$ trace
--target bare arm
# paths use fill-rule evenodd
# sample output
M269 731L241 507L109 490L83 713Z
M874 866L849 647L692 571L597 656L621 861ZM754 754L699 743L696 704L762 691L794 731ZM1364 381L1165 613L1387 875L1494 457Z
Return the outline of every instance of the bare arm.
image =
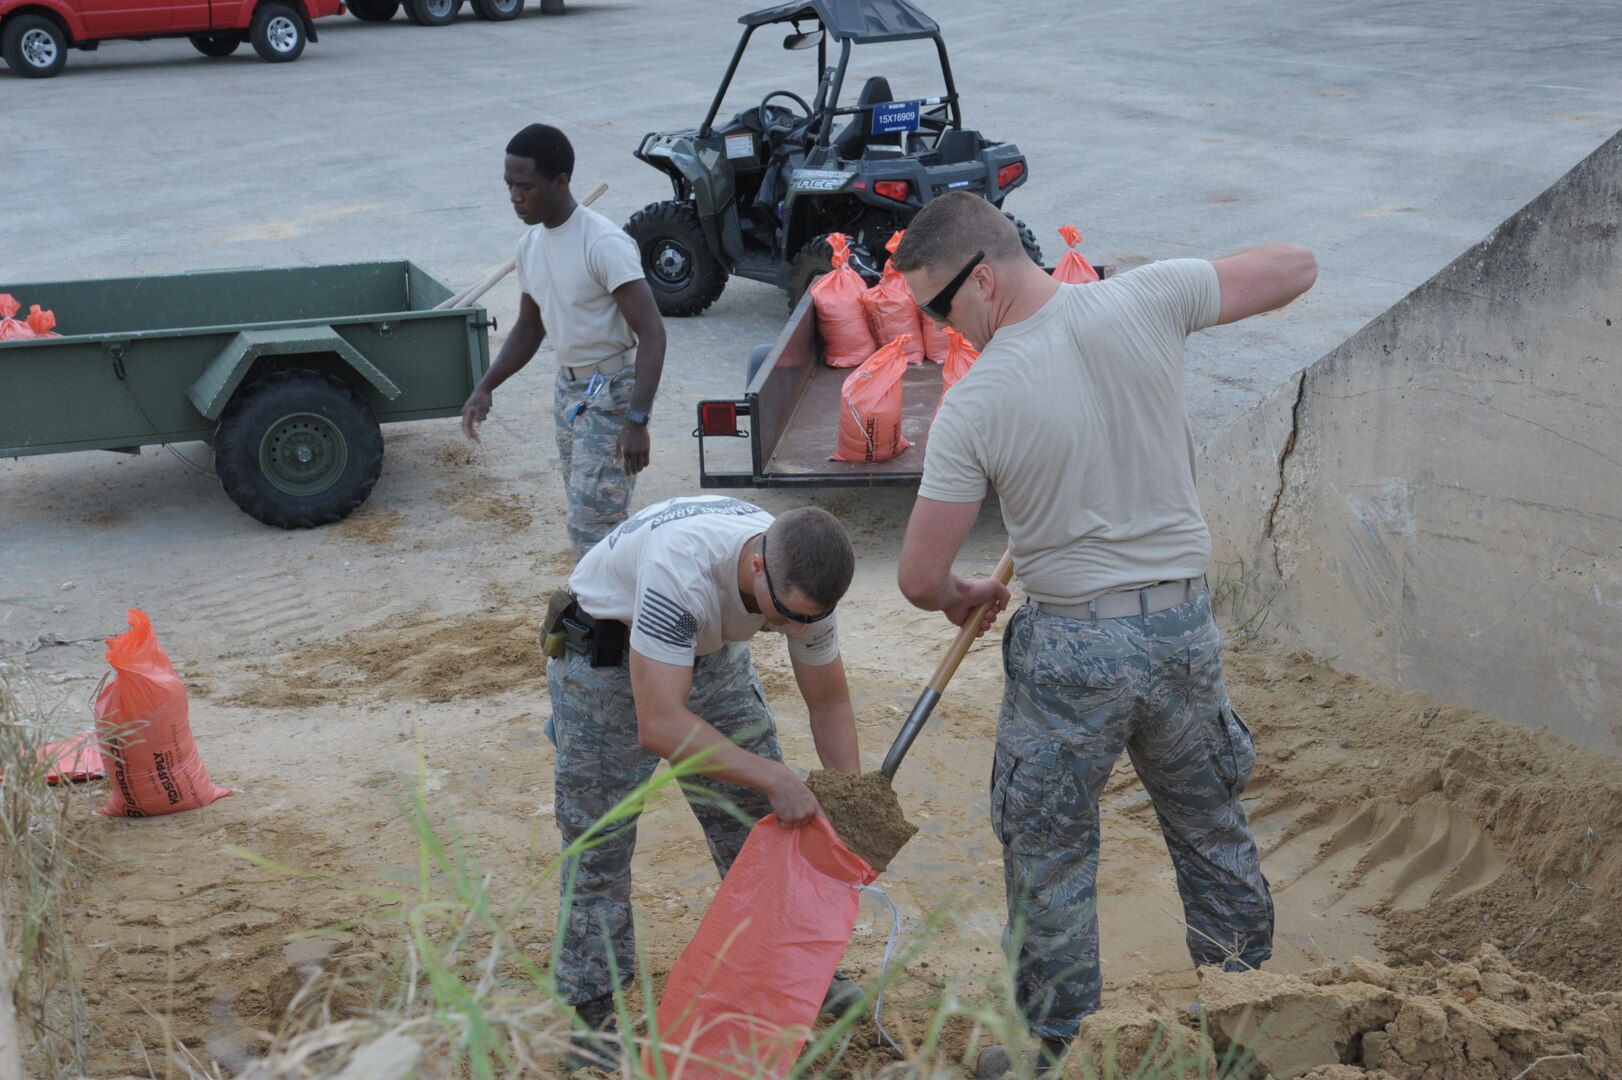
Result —
M791 664L798 687L807 705L814 742L822 765L828 769L855 775L860 773L859 747L846 673L841 656L824 665L812 666L791 657Z
M665 328L650 287L645 279L625 283L611 293L619 310L638 339L631 408L646 413L651 410L662 375L666 346ZM618 440L618 451L627 475L635 475L648 465L650 441L647 426L625 423Z
M1221 303L1218 324L1226 324L1283 307L1310 289L1316 280L1317 264L1311 251L1302 247L1280 244L1269 244L1241 250L1212 261L1219 280Z
M995 600L984 617L978 632L986 632L1006 605L1010 594L1008 588L993 577L966 581L953 575L952 566L978 515L982 502L956 503L918 497L905 535L898 572L898 585L911 604L922 609L942 611L956 625L961 625L977 607L988 600Z
M544 338L545 330L538 306L528 293L521 293L518 318L488 370L478 383L462 410L462 425L465 435L473 441L479 442L478 430L492 406L493 391L530 361Z
M780 822L786 826L804 825L820 810L810 790L785 764L742 750L686 706L692 683L692 668L650 659L632 648L630 669L640 745L674 763L702 754L701 771L708 775L765 792Z

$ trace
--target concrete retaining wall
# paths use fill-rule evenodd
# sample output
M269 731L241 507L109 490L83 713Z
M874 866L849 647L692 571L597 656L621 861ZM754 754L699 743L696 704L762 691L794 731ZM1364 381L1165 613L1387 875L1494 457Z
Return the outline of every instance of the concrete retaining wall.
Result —
M1335 666L1435 693L1506 720L1549 729L1596 749L1622 753L1622 226L1622 134L1618 134L1465 254L1225 430L1203 450L1201 486L1229 617L1266 621L1281 638L1333 659Z

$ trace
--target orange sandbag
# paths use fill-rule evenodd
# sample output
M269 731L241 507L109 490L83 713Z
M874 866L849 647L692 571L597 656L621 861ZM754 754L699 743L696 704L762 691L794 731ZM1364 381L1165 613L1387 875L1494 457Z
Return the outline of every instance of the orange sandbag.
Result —
M42 310L38 304L32 304L30 308L30 312L26 319L26 323L33 331L36 336L43 337L56 337L60 335L52 332L57 322L53 312L48 310Z
M0 294L0 340L21 340L35 337L33 329L25 322L14 317L21 306L11 294Z
M657 1014L659 1049L668 1080L706 1080L713 1077L760 1076L778 1078L790 1072L808 1036L858 917L858 889L877 877L871 866L844 846L826 817L819 815L802 828L784 829L771 814L755 825L690 943L672 967ZM651 1047L643 1060L646 1072L654 1074Z
M1080 284L1099 281L1100 277L1092 266L1080 253L1078 249L1083 238L1074 225L1064 225L1058 231L1069 248L1052 273L1053 280L1068 284Z
M909 335L902 335L881 348L846 378L842 386L840 418L836 453L829 460L866 463L887 461L904 451L910 444L901 433L903 397L901 380L907 365L906 354L912 343Z
M832 262L833 270L819 278L810 289L818 320L817 325L824 344L824 362L835 368L855 367L867 359L877 348L861 298L868 288L861 276L849 264L850 253L848 237L835 233L828 238L833 250Z
M951 331L950 327L940 325L920 312L919 324L921 328L924 348L927 359L939 364L945 364L951 347L948 335Z
M886 264L879 283L864 292L862 299L874 340L883 343L892 342L904 336L909 339L906 355L906 363L921 364L926 357L922 323L924 319L906 281L894 267L893 260ZM903 232L897 231L886 246L892 254L900 244Z
M76 782L103 778L105 773L96 741L96 734L93 729L67 739L55 741L38 748L38 756L46 771L45 779L48 785L56 785L62 782Z
M99 813L107 816L148 817L201 807L232 793L211 783L190 730L186 690L157 639L147 615L138 609L128 610L130 630L109 640L106 658L114 673L94 704L98 742L103 762L110 767L113 781L107 802Z

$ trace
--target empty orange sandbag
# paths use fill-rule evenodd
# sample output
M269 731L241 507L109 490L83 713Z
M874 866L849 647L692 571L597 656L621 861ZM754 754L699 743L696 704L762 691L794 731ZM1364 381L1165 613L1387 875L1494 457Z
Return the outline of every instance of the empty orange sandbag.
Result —
M11 294L0 294L0 340L20 340L35 337L33 329L26 323L14 317L21 306Z
M894 266L892 261L886 264L879 283L864 292L862 300L875 342L889 343L903 336L910 338L905 361L912 364L923 363L925 356L922 321L925 321L905 280ZM904 231L897 231L886 246L892 254L900 244Z
M37 337L56 337L60 335L52 332L56 324L56 319L53 312L49 310L42 310L38 304L32 304L26 322Z
M671 1080L706 1080L713 1077L757 1076L780 1077L790 1072L811 1029L858 917L858 888L877 877L871 866L844 846L826 817L819 815L802 828L786 829L770 814L755 825L690 943L672 967L656 1017L664 1075ZM650 1048L643 1063L650 1076L655 1072Z
M978 353L963 335L954 328L948 327L944 332L949 340L949 348L943 366L943 388L941 402L944 403L946 393L967 374L970 368L978 357ZM940 406L938 403L936 413L938 414Z
M106 656L114 675L98 696L94 708L100 753L113 781L107 802L99 813L107 816L148 817L201 807L232 793L211 783L191 733L186 690L157 639L147 615L138 609L128 610L130 630L109 640Z
M824 344L824 362L835 368L855 367L867 359L877 348L862 302L862 295L867 289L865 281L849 264L850 253L848 237L835 233L827 238L833 250L831 272L820 277L810 288L817 316L817 327Z
M903 398L902 383L911 337L902 335L881 348L846 378L842 386L837 448L829 460L868 463L883 462L895 457L911 445L901 434Z
M1099 281L1100 277L1092 266L1080 253L1078 249L1083 238L1073 224L1060 227L1059 232L1069 248L1052 273L1053 279L1062 283L1079 284Z

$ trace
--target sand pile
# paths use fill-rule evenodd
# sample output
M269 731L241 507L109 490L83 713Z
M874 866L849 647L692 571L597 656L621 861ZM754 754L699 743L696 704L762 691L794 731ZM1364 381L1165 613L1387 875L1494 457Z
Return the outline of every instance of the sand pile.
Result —
M916 826L907 821L888 778L878 771L855 776L834 771L818 770L810 774L807 783L840 836L851 849L869 863L875 871L882 873L896 854L918 831Z

